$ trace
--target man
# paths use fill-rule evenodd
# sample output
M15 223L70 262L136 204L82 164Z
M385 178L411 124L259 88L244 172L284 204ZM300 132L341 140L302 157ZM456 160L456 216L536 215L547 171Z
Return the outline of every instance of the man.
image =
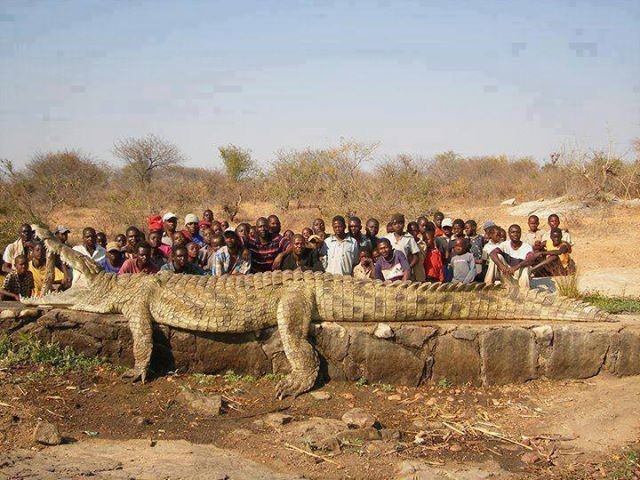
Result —
M532 247L528 244L521 241L521 229L519 225L513 224L508 229L509 240L503 242L489 254L490 261L485 279L485 283L490 284L505 277L510 277L516 280L521 288L530 288L530 267L535 260Z
M97 244L103 247L104 248L106 248L107 242L107 237L105 232L97 232Z
M173 260L164 265L161 269L161 271L169 271L178 274L201 275L205 273L202 269L188 260L188 253L186 247L182 246L179 246L174 248Z
M283 253L289 245L286 240L279 236L274 238L269 227L269 222L267 218L261 217L256 221L256 238L249 237L244 244L251 254L252 269L252 273L271 271L273 268L278 269L283 256Z
M378 220L374 218L369 218L366 223L365 230L366 228L366 236L370 241L373 248L375 248L379 240L378 234L380 225Z
M489 241L490 237L490 235L489 230L493 227L497 226L495 222L491 220L489 220L484 222L483 227L482 225L484 235L483 236L483 241L485 244Z
M106 250L97 244L97 235L95 229L91 227L85 227L82 232L82 245L78 245L72 248L78 252L89 257L97 263L100 264L106 256ZM80 271L73 270L73 285L87 286L87 281Z
M20 226L19 231L19 238L15 241L6 247L3 256L2 272L9 273L15 265L15 261L18 256L22 255L28 258L31 242L33 238L33 231L30 224L25 223Z
M106 249L106 255L103 261L102 260L99 264L106 272L111 273L118 273L124 262L124 257L120 248L116 242L108 242Z
M445 218L445 217L443 213L438 211L434 214L434 218L433 222L436 228L435 232L435 236L438 237L444 235L443 222Z
M34 290L33 295L38 296L49 292L42 292L47 271L46 258L46 250L44 244L41 242L33 242L31 252L31 260L28 264L28 270L33 274ZM55 284L61 284L64 278L64 273L54 266L54 277L52 283Z
M213 257L212 266L209 270L213 276L221 276L226 274L231 275L243 275L249 273L251 268L251 261L250 254L247 250L242 248L242 244L239 237L235 231L232 230L223 232L224 245L217 249Z
M28 269L28 261L26 255L19 255L12 259L14 269L7 274L0 290L0 299L5 300L9 300L20 301L20 297L27 297L31 296L34 288L34 282L32 273Z
M127 259L135 257L136 253L136 248L137 244L141 241L142 235L139 229L135 226L131 226L127 228L125 233L127 242L125 246L124 252Z
M390 240L392 249L402 251L409 263L411 270L418 263L420 250L413 236L409 233L404 231L405 221L404 215L397 213L392 215L391 222L393 231L385 237Z
M321 218L317 218L313 221L312 225L313 233L314 234L318 236L324 241L327 236L325 229L326 229L324 220Z
M292 251L284 256L280 268L282 270L296 270L309 271L307 270L322 272L324 270L320 261L317 249L306 248L306 239L300 234L296 234L293 236L292 247Z
M151 261L151 254L152 248L150 244L146 242L141 242L137 245L136 252L136 257L126 260L120 269L118 275L130 273L133 274L137 273L154 274L158 272L160 268Z
M279 236L281 231L281 223L277 215L271 215L267 218L269 225L269 230L273 238L275 238Z
M153 229L149 234L149 242L148 242L151 247L151 252L150 261L154 264L159 268L166 263L166 259L170 251L170 247L161 243L162 235L162 229Z
M185 228L183 231L183 233L189 242L193 242L201 247L205 245L204 239L202 237L199 232L199 219L195 214L191 213L185 216Z
M378 250L380 255L376 262L374 275L376 279L386 281L404 280L403 281L409 280L411 273L411 269L408 260L401 249L392 249L391 241L387 238L382 238L378 244Z
M359 262L358 254L359 250L358 242L353 238L346 235L346 223L344 217L340 216L335 216L332 221L332 225L334 233L325 240L324 246L320 255L326 257L326 261L325 271L337 275L352 275L353 269Z
M203 220L209 223L209 224L213 223L214 219L215 219L214 214L214 212L210 209L206 209L203 213Z
M358 244L360 250L366 250L373 251L373 246L371 240L361 233L362 227L361 219L356 216L352 216L349 220L349 236L355 239Z
M173 212L168 212L163 215L162 219L163 223L163 228L162 243L169 246L173 246L173 235L176 231L177 225L177 217Z
M54 254L53 257L55 263L55 267L63 273L64 277L62 281L62 289L68 289L72 283L73 273L71 268L63 262L58 254ZM58 241L65 245L67 244L68 238L68 234L70 233L70 229L63 225L57 225L54 231L54 234Z

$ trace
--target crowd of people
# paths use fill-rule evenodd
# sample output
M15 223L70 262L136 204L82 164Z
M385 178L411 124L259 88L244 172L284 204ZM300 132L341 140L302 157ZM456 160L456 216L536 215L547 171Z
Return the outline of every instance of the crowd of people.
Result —
M332 235L328 233L323 219L318 218L300 232L283 231L279 216L259 217L253 226L243 222L232 228L226 220L215 220L213 211L207 208L200 219L194 212L187 214L180 229L177 215L171 212L149 218L145 230L132 225L110 241L104 233L88 226L82 230L82 243L72 248L93 259L106 271L118 274L138 273L153 274L162 271L195 275L240 275L277 270L325 271L337 275L351 275L357 279L406 280L421 282L498 282L512 276L522 287L529 288L531 276L552 276L572 274L576 269L571 254L573 244L568 231L560 229L560 218L554 214L547 217L548 229L541 230L538 216L530 215L524 236L520 225L514 224L505 229L490 221L485 221L480 234L476 220L452 219L437 211L430 220L426 215L407 223L404 214L393 214L382 235L378 218L369 218L364 225L359 217L334 216L331 222ZM24 223L19 230L19 238L4 249L2 271L6 274L0 293L4 299L19 300L20 296L41 295L47 272L47 252L42 242L36 238L31 225ZM58 290L86 282L81 273L72 270L54 255L55 268L52 281ZM53 232L60 242L67 244L70 230L60 224Z

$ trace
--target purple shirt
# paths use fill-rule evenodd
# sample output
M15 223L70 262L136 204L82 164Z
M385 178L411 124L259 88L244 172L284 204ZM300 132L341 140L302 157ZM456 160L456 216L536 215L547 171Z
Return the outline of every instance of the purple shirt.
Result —
M375 265L375 278L381 280L402 280L405 272L410 271L410 266L406 257L402 251L394 250L391 261L387 261L384 257L379 257Z

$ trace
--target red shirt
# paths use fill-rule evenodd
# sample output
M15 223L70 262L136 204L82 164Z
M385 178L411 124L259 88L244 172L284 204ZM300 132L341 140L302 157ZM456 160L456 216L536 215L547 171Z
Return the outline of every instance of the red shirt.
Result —
M119 271L117 275L128 273L138 273L153 274L158 272L159 268L155 265L153 263L149 263L145 268L141 269L138 267L137 262L135 258L132 258L125 261Z
M425 258L424 262L425 276L430 279L436 279L441 282L445 281L444 280L443 265L442 258L440 252L437 248L434 248L425 252Z

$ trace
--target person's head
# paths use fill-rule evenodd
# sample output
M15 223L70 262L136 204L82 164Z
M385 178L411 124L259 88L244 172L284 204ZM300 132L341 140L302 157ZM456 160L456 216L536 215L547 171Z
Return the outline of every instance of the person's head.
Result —
M334 233L334 235L340 238L344 236L346 228L346 224L345 220L343 216L338 215L332 218L332 226Z
M293 237L292 242L293 253L297 256L301 256L304 251L306 247L306 240L303 235L299 234L295 234Z
M368 235L372 238L375 238L378 234L380 225L378 220L374 218L369 218L366 223L366 231Z
M186 245L187 250L189 259L191 261L196 261L198 257L199 250L200 248L198 244L194 242L188 242Z
M58 240L59 241L64 244L66 244L70 230L66 227L62 225L58 225L55 230L55 235Z
M372 252L372 256L374 263L377 261L380 256L380 252L377 247L375 248L374 248Z
M269 228L269 223L267 218L261 217L256 220L256 226L257 234L258 238L265 240L269 240L271 237L271 232Z
M386 234L393 233L393 224L392 222L388 222L386 226Z
M499 236L499 241L502 242L506 241L507 237L507 233L505 229L501 227L498 228Z
M211 223L214 221L214 212L210 209L206 209L203 213L202 217L204 218L202 219L208 222Z
M149 236L148 241L150 245L153 249L157 249L161 245L162 239L162 231L158 230L155 230L150 232Z
M317 218L313 221L312 226L314 234L320 234L321 232L324 233L326 228L324 220L321 218Z
M174 249L175 251L175 247L184 246L186 245L187 241L187 239L185 235L181 231L177 231L176 233L175 231L172 238L173 242Z
M491 220L487 220L489 221L485 221L482 227L484 234L485 239L487 239L488 241L489 237L488 230L492 227L496 226L495 222Z
M467 220L464 225L464 234L467 236L471 237L476 235L477 231L477 224L475 220L471 219L472 220Z
M499 243L501 238L500 229L498 226L495 225L490 227L486 230L486 234L489 240L495 244Z
M176 231L177 225L178 220L176 215L171 212L167 212L162 218L163 222L163 227L165 231L169 234L171 234Z
M96 249L97 235L95 230L91 227L85 227L82 233L83 241L83 245L87 248L92 249Z
M445 218L444 214L441 212L436 212L434 215L434 219L433 221L437 228L442 228L442 223Z
M445 218L440 222L440 227L446 236L449 237L452 235L453 221L453 220L449 218ZM438 222L434 222L437 226L438 226Z
M349 220L348 229L351 236L358 238L360 237L362 228L362 223L360 218L356 216L353 216L349 218Z
M201 233L204 241L206 245L210 246L213 238L215 234L211 228L205 228Z
M407 224L407 230L413 237L417 239L418 238L419 230L419 226L417 222L416 221L412 221Z
M538 230L539 226L539 217L536 215L530 215L527 222L529 229L531 232L535 232Z
M377 245L377 249L379 253L380 257L387 259L391 258L393 254L393 250L390 241L386 238L381 238Z
M258 237L258 231L256 226L255 225L251 225L249 230L249 234L251 238L255 238L254 239Z
M466 254L469 248L467 239L463 238L456 238L453 249L456 255L461 255Z
M561 244L562 240L562 230L559 228L553 228L550 232L550 239L551 239L554 246L558 246Z
M232 230L228 230L223 233L222 238L225 245L231 252L236 252L240 247L241 243L239 238L236 232Z
M122 255L121 246L119 246L117 242L108 242L106 249L106 254L109 261L112 266L120 266L121 262Z
M392 232L397 234L401 234L404 232L405 222L405 216L399 213L396 213L392 215L390 223L391 223L392 227Z
M306 227L302 229L302 234L306 241L308 241L311 236L313 235L313 231L311 228L307 227Z
M127 242L126 236L123 234L119 234L115 236L114 240L120 249L123 249L125 246Z
M556 214L550 214L548 218L548 224L550 228L551 229L555 228L559 228L560 222L559 216Z
M126 246L130 248L134 248L141 240L141 232L136 226L131 226L127 228L125 235L127 240Z
M141 241L136 248L136 262L140 268L142 268L149 265L151 258L151 250L152 248L150 244L145 241Z
M366 267L370 267L373 263L372 254L368 249L364 249L359 251L359 263L362 265Z
M222 234L223 231L221 223L217 221L213 221L215 222L212 222L210 228L214 234Z
M268 227L270 232L272 236L276 236L280 234L281 228L281 223L277 215L271 215L267 218L268 222Z
M174 243L173 252L173 260L174 268L179 271L183 269L186 265L189 260L189 257L187 249L185 246L180 246L176 247Z
M96 237L96 243L104 248L106 248L107 241L107 237L105 233L103 232L97 232Z
M19 274L17 275L22 275L27 271L28 267L28 261L26 256L24 255L19 255L15 258L14 265L15 271Z
M455 237L460 237L464 235L464 230L465 222L461 219L455 219L452 224L452 235Z
M193 236L199 234L199 220L196 214L190 213L185 216L185 228L189 235Z
M427 246L427 248L431 249L435 248L435 225L431 222L430 223L434 226L434 230L425 230L424 234L424 240Z
M242 223L238 224L235 230L239 237L240 237L244 239L248 238L250 229L250 225L247 223Z
M516 243L520 242L521 234L521 228L518 224L513 224L509 227L508 232L509 238L512 242Z
M283 235L286 238L290 241L293 239L295 233L291 230L286 230Z
M418 225L418 231L423 234L424 234L426 226L429 221L426 216L421 216L417 218L416 222Z
M46 254L46 250L43 243L38 241L39 242L33 242L31 246L31 256L32 260L36 260L36 262L41 263L45 260Z
M223 234L214 234L211 241L211 247L213 251L217 251L219 249L225 244L225 240L224 233L227 233L225 232L221 233ZM229 233L233 233L235 232L231 232Z
M224 220L220 220L220 223L219 221L222 230L225 231L230 227L229 223L227 220L223 219Z
M25 223L20 226L19 231L19 235L21 240L23 244L25 244L31 241L33 237L33 232L32 228L30 224Z

